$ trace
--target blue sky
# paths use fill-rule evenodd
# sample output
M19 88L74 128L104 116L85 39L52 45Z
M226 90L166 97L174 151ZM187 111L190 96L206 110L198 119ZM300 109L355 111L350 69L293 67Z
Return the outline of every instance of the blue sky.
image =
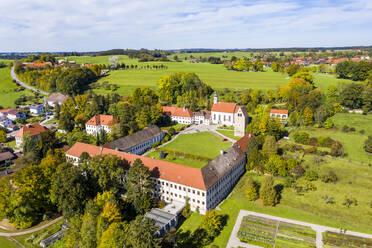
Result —
M177 49L184 48L247 48L294 47L372 45L372 0L284 0L247 1L239 0L99 0L0 0L0 52L23 51L94 51L121 48Z

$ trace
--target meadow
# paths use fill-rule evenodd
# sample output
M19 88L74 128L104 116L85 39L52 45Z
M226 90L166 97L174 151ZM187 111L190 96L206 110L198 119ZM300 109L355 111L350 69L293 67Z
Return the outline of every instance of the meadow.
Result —
M351 114L347 113L337 113L332 119L336 127L332 129L317 128L309 127L304 127L300 129L309 133L311 137L328 136L335 140L339 141L343 144L345 155L343 158L361 162L368 163L372 164L372 154L366 153L363 147L365 140L372 135L372 115ZM353 132L343 132L341 128L345 125L353 127L357 130ZM361 130L364 130L364 134L360 133Z
M245 197L245 182L250 177L258 182L262 181L263 176L251 173L246 173L240 180L230 195L218 207L217 213L228 216L227 223L218 237L216 237L212 244L225 248L238 214L241 209L263 213L286 218L308 222L338 228L368 233L372 234L371 224L372 220L371 195L370 189L372 186L372 168L367 166L329 158L325 158L325 161L319 164L312 163L314 155L305 155L304 159L307 166L317 171L321 174L333 170L337 175L339 179L337 183L324 183L319 180L312 182L318 189L300 195L296 193L293 188L284 188L281 194L280 203L274 207L267 207L263 206L260 200L254 201L248 201ZM194 212L191 217L182 224L178 232L194 231L199 226L202 216ZM346 196L351 196L357 199L359 205L348 208L342 204ZM321 198L325 194L334 198L335 204L328 204ZM283 184L285 179L279 178L275 178L275 184ZM298 183L305 183L305 179L301 178Z
M17 88L17 86L15 83L14 84L10 75L10 70L12 70L8 67L4 68L0 68L0 93L1 97L0 104L3 108L15 107L14 101L22 95L33 95L33 93L29 90L25 89L25 90L20 92L16 92L13 90Z
M276 89L289 81L289 77L285 74L273 72L270 68L265 68L265 72L242 72L229 70L225 69L223 65L219 64L199 63L192 63L188 60L183 59L192 55L197 58L202 57L208 57L212 56L219 57L225 56L230 57L233 55L237 57L250 56L250 52L228 53L219 53L184 53L176 54L182 62L138 62L138 59L131 59L125 55L118 55L120 63L130 64L142 66L157 64L167 65L168 69L161 69L157 70L149 69L138 69L110 71L106 76L98 80L98 83L106 82L120 86L116 91L119 94L130 94L138 87L148 87L156 89L159 78L177 72L192 72L197 74L201 80L216 89L228 88L233 89L246 89L250 88L257 89ZM315 84L325 90L330 85L336 85L340 82L352 82L349 80L338 79L333 75L314 74ZM81 56L68 57L69 60L73 60L78 63L107 64L111 56L99 56L95 57ZM97 93L104 94L112 91L101 88L93 90ZM170 55L170 60L175 55Z

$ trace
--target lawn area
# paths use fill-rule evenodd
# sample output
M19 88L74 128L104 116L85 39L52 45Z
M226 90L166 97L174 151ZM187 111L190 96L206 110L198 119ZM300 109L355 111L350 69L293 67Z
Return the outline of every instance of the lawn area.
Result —
M10 141L4 144L6 146L10 147L14 149L15 145L16 147L16 142L17 141L14 140Z
M337 174L339 181L335 184L318 181L312 182L318 189L315 191L309 191L303 195L299 195L291 188L284 188L280 204L274 207L263 207L259 200L255 202L248 201L245 197L245 188L244 184L248 177L252 177L256 181L260 181L264 178L255 174L247 173L242 177L230 195L219 207L219 214L228 215L227 225L224 228L219 236L212 243L225 248L238 214L241 209L263 213L286 218L308 222L338 228L342 227L350 230L368 233L372 234L371 224L372 222L372 208L370 208L371 196L370 188L372 187L372 168L367 166L329 158L326 158L324 162L318 165L312 163L313 155L307 155L304 157L306 165L318 171L321 174L332 170ZM193 213L191 218L185 221L181 227L184 231L196 229L200 220L200 215ZM342 204L346 195L351 195L358 200L358 206L352 205L349 209ZM325 194L334 198L335 204L326 204L322 197ZM285 179L275 178L276 184L283 183ZM304 179L300 178L298 183L303 183Z
M156 159L163 160L174 163L196 168L200 168L204 167L207 163L208 162L204 161L188 158L182 158L174 156L169 154L163 159L159 159L159 153L157 150L146 155L146 157L154 158Z
M301 129L307 132L313 137L328 136L335 140L339 141L343 144L346 155L345 154L344 158L367 163L372 163L372 154L366 153L363 147L365 141L368 137L368 135L372 135L372 115L351 114L347 113L337 113L332 119L335 124L336 128L332 129L317 128L307 127ZM354 132L350 132L346 133L341 130L344 125L355 128L357 130ZM358 131L363 130L366 132L362 134Z
M230 138L235 140L239 140L241 137L234 136L234 131L228 130L217 130L217 132L221 133L221 134L226 136Z
M353 82L353 81L346 79L341 79L336 77L336 75L324 74L314 74L314 84L318 87L322 88L325 92L330 85L334 85L336 86L340 83L349 83Z
M18 245L14 242L5 237L0 237L0 248L18 248Z
M33 248L40 247L39 245L40 241L59 231L61 225L64 221L65 220L60 220L54 224L40 231L25 235L19 236L15 236L14 239L15 239L27 248Z
M201 133L186 134L182 134L177 137L174 141L162 147L169 150L183 152L196 155L207 157L212 159L216 157L220 154L220 150L225 150L232 145L231 142L224 142L221 137L213 133L209 132L199 132Z
M23 94L26 95L33 95L33 93L29 90L25 89L24 91L19 92L15 92L14 89L18 87L17 86L12 80L10 73L11 68L7 67L8 68L0 68L0 94L1 98L0 105L4 108L15 107L14 101L18 98Z

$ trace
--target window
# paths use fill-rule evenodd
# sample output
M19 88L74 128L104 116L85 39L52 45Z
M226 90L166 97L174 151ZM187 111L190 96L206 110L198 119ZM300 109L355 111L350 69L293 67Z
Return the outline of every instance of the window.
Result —
M202 194L203 198L205 195L204 191Z
M195 190L194 189L192 193L195 194Z

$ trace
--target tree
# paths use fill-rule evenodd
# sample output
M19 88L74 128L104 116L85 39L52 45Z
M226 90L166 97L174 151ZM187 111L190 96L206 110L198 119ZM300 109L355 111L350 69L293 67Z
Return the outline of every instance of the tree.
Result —
M132 203L135 210L139 213L144 213L150 209L153 204L153 200L152 196L154 189L155 185L151 177L151 173L147 167L145 167L140 159L136 159L126 175L126 181L127 197L128 201Z
M344 152L342 144L340 142L336 141L335 143L334 141L331 147L331 150L330 155L333 156L343 156Z
M252 65L252 62L243 58L242 58L238 60L233 64L233 68L234 70L243 71L249 71Z
M364 145L364 150L369 153L372 153L372 136L368 136L368 138L369 139L365 140Z
M70 132L73 130L74 126L74 121L72 116L69 111L65 111L60 114L59 122L58 124L59 128L64 130Z
M273 206L277 204L278 200L278 196L276 191L274 187L274 180L272 176L265 176L262 182L262 185L261 185L259 194L264 206Z
M363 91L362 95L363 105L363 111L366 113L368 113L368 111L372 110L372 87L368 87Z
M286 73L291 77L297 73L297 72L301 70L301 66L297 64L293 64L289 66L286 69Z
M128 231L129 225L125 223L117 223L115 222L110 225L102 234L98 248L117 248L128 247L127 245L128 235Z
M258 199L257 184L250 178L249 177L246 183L246 189L245 194L246 198L250 201L254 201Z
M6 133L4 130L0 130L0 143L6 143L7 142L7 138Z
M137 216L135 220L131 222L129 227L128 234L128 246L126 247L135 248L160 248L160 240L156 238L153 237L153 234L156 230L156 228L152 220L151 220L147 218L142 218L144 217L140 215L138 216Z
M269 135L265 137L265 141L263 145L262 150L265 155L270 156L277 154L278 147L274 136Z
M324 128L329 129L333 127L334 125L334 124L330 118L327 118L327 119L324 124Z
M304 118L304 123L305 125L309 125L313 124L313 117L314 115L312 110L310 109L312 108L306 107L303 114Z
M218 236L222 229L223 228L222 217L221 215L218 215L216 211L207 211L207 212L202 218L201 223L201 227L205 229L209 235L209 236L214 237Z
M308 83L313 84L314 78L310 71L306 68L303 68L295 74L294 73L293 78L296 78L303 79L308 82Z
M346 85L346 86L342 91L340 95L341 104L345 106L345 107L357 109L355 108L361 108L363 104L362 94L363 90L363 86L361 84L351 83Z

